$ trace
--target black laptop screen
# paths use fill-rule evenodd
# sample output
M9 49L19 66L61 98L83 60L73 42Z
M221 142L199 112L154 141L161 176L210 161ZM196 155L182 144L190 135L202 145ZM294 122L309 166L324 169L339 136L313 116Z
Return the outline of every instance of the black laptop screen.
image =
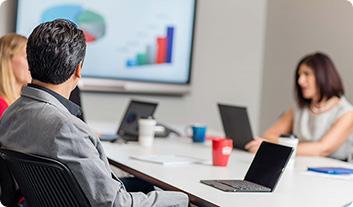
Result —
M233 140L234 149L235 148L243 150L244 150L245 145L251 141L252 141L253 137L253 136L248 115L247 113L247 109L244 107L235 106L220 104L218 104L219 109L225 134L225 135Z
M267 142L262 142L261 146L257 152L245 177L245 180L271 188L273 191L278 181L280 176L286 165L292 153L292 148Z
M128 107L122 120L120 126L118 130L118 135L122 136L133 137L137 137L138 135L138 120L141 118L146 118L153 115L156 109L157 105L157 103L144 102L138 101L134 101L134 100L130 102Z

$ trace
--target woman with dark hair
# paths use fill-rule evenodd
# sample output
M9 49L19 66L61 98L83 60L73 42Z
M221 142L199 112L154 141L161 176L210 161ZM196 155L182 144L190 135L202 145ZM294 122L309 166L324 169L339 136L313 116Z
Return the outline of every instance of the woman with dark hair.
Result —
M291 108L280 117L274 125L265 132L262 138L256 138L245 146L250 152L256 152L259 146L263 140L278 142L278 137L282 134L295 134L299 139L299 143L297 151L297 155L315 156L327 156L338 159L345 160L349 159L351 155L353 146L353 107L344 96L344 90L341 79L333 63L329 57L322 53L316 53L305 56L298 64L295 73L295 90L297 106Z

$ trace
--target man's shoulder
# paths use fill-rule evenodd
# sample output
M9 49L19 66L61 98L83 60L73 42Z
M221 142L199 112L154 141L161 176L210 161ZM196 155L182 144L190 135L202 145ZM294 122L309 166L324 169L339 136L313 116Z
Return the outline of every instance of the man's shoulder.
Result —
M60 121L60 120L64 120L66 121L70 119L69 112L66 112L63 110L50 103L35 100L26 98L27 97L21 97L14 103L8 108L8 114L9 116L14 115L21 117L28 120L39 118L37 119L48 119Z
M23 137L29 134L34 135L39 138L42 137L50 137L47 139L54 139L57 137L62 135L76 137L88 137L91 139L98 139L95 133L90 129L88 125L78 118L67 112L58 108L54 105L44 102L28 100L21 98L10 106L0 121L0 130L3 130L9 136ZM22 133L18 134L19 130L15 130L16 128L20 129Z
M24 97L21 97L14 103L10 106L4 115L2 122L12 123L23 122L23 120L30 123L28 126L33 126L32 124L38 124L52 128L55 128L66 125L72 125L77 127L75 128L85 128L85 123L80 120L69 112L53 104Z

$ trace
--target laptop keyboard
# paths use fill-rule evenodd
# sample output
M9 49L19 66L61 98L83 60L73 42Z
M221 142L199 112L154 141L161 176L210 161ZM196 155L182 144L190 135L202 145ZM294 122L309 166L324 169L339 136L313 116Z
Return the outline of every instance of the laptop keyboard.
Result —
M234 188L234 191L245 192L270 192L271 190L270 188L263 186L244 180L218 180L218 182L231 187Z

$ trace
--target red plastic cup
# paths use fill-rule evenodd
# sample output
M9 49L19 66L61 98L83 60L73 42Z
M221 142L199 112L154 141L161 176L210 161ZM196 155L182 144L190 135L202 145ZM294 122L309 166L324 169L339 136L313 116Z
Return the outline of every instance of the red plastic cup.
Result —
M230 154L231 154L233 147L233 140L231 139L224 139L218 138L220 139L213 139L212 142L212 147L213 161L213 165L216 166L227 166Z

